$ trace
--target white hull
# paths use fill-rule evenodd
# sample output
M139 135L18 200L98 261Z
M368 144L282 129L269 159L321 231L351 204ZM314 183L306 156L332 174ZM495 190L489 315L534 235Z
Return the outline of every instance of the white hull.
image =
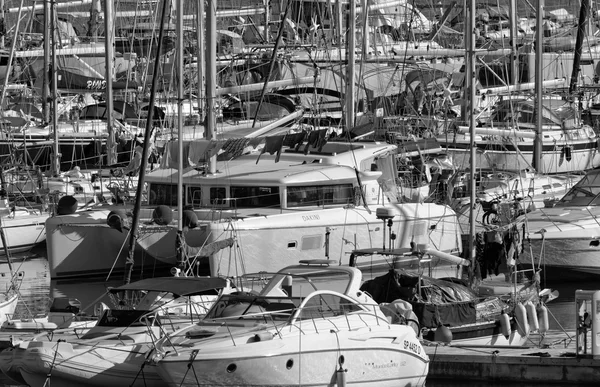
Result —
M57 279L95 277L105 277L112 272L116 275L122 275L129 251L127 230L120 231L110 228L107 224L107 219L110 209L79 212L71 215L49 217L46 222L47 236L47 253L50 275L53 280ZM147 265L154 266L155 260L146 256L144 260ZM136 255L141 258L142 249L136 248ZM137 262L143 261L139 258Z
M63 387L98 386L163 386L164 384L156 372L155 367L150 366L144 367L143 374L140 372L146 356L149 346L145 344L118 344L93 346L84 344L75 347L71 343L55 342L41 342L39 343L30 343L29 347L22 357L19 368L22 378L32 387L43 386L46 382Z
M18 294L8 295L4 295L3 293L0 297L0 324L9 319L13 317L18 301Z
M197 375L187 371L189 361L173 362L169 361L164 368L168 368L168 374L161 370L161 375L169 386L302 386L331 386L336 379L336 372L338 368L337 360L340 355L345 357L344 369L348 370L345 375L347 381L362 386L382 387L415 386L424 386L428 367L423 365L423 361L408 351L399 349L403 344L397 343L395 348L388 348L384 345L379 346L374 343L370 345L359 340L355 342L353 348L345 348L340 351L335 342L336 335L329 334L323 340L333 339L329 349L316 349L302 340L302 352L300 356L298 346L282 345L274 351L265 350L264 355L241 353L233 358L211 354L215 359L197 357L193 365ZM235 372L231 373L222 372L233 362L237 368ZM286 368L286 364L297 365L291 369ZM263 351L263 347L255 350ZM414 372L421 369L421 373ZM322 343L317 348L323 347Z
M231 338L213 339L197 344L199 349L192 364L195 373L189 371L190 350L179 350L178 356L173 352L157 363L158 372L169 386L308 386L330 386L338 382L336 372L340 367L339 363L342 358L345 379L348 384L364 386L423 386L428 371L429 361L410 327L383 323L378 324L367 317L367 321L359 321L366 316L350 314L322 321L318 319L312 321L296 322L296 326L284 327L270 340L255 342L249 340L245 343L244 336L255 336L257 331L238 334L232 333L238 344L234 347ZM333 332L325 326L336 326L339 330Z
M243 250L243 256L238 256L236 261L232 261L230 250L224 249L212 256L211 269L213 275L235 275L243 270L248 273L275 269L294 264L303 259L331 259L348 265L351 252L355 249L389 247L389 230L386 225L384 234L382 220L376 218L376 208L372 207L369 211L361 207L346 209L316 210L309 213L293 213L261 218L248 218L232 223L210 223L207 232L214 238L223 235L234 237ZM446 252L461 252L460 231L454 212L447 207L430 204L407 204L387 204L386 208L394 208L396 212L391 230L396 236L393 247L410 252L412 242L416 246L425 246ZM380 261L356 262L359 268L365 264L371 268L389 269L393 263L382 256ZM415 261L415 269L419 265Z
M556 146L556 150L543 150L541 161L541 166L538 171L543 174L564 173L568 173L579 172L595 168L600 166L600 151L594 138L590 140L582 142L573 142L574 147L571 153L571 159L567 160L562 150L563 146ZM501 150L485 149L484 141L477 141L478 146L486 151L482 154L478 152L476 164L484 168L496 168L501 170L514 171L519 171L531 167L533 159L533 152L528 150L522 150L518 152L509 150ZM470 165L470 151L467 146L467 142L461 141L456 141L456 143L464 145L464 147L456 148L449 142L447 147L447 151L452 157L456 166L463 167ZM588 144L585 148L577 149L576 144ZM489 144L498 147L497 143L490 142ZM446 147L443 143L441 147Z
M383 245L382 220L377 219L374 206L368 210L362 207L352 208L335 208L310 211L298 211L260 217L251 217L235 222L204 222L202 226L187 232L185 241L191 246L198 247L215 240L235 236L238 245L244 248L244 256L229 260L229 248L213 258L219 263L211 269L216 272L236 274L278 269L286 265L295 264L302 259L326 258L325 242L329 231L329 258L347 264L352 250L356 248L378 247ZM53 279L95 275L106 275L113 266L117 270L123 267L128 252L126 231L122 233L107 226L106 221L109 211L105 210L49 218L46 224L48 230L47 245L50 272ZM454 212L447 207L428 204L390 204L386 206L397 209L392 230L397 234L396 247L410 249L411 241L448 252L457 252L461 250L460 233ZM151 256L168 265L176 265L176 224L165 227L145 227L140 231L137 249L146 257ZM381 262L387 267L390 262Z
M9 215L5 213L1 215L2 227L5 237L9 253L16 253L30 250L34 246L44 241L46 237L45 222L49 215L46 213L42 213L35 211L30 212L26 210L17 210L13 213ZM0 241L0 255L5 255L5 250L2 241Z
M600 255L600 246L596 245L600 234L600 227L593 227L593 229L582 230L577 237L570 238L566 237L551 239L547 239L542 243L542 239L535 239L531 240L531 249L533 252L533 262L536 268L541 266L542 272L542 278L550 280L578 279L591 278L600 278L600 262L598 258ZM527 248L522 261L527 267L531 266L531 258Z

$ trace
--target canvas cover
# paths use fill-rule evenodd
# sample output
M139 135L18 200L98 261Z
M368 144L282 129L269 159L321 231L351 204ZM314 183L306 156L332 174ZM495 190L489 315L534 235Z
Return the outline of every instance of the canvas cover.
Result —
M384 275L365 282L360 290L368 292L377 303L390 303L397 299L401 299L410 302L417 317L422 327L434 328L440 325L444 325L452 327L476 322L476 305L478 299L474 292L458 280L442 279L434 279L429 277L412 275L402 272L392 270Z

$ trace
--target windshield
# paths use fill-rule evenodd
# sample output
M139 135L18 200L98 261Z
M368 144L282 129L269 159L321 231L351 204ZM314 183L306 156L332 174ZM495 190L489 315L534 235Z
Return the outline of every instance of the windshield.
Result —
M573 206L595 206L600 204L600 173L588 173L581 181L572 188L556 205L560 207Z

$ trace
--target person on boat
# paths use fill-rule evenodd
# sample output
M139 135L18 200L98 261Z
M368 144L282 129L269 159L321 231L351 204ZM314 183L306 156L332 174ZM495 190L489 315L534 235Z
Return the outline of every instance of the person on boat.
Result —
M425 101L425 94L422 89L420 84L416 86L414 93L415 100L414 101L414 106L415 110L419 115L422 113L423 105Z
M134 175L138 173L141 165L143 150L143 143L137 141L134 150L134 154L129 163L122 171L123 175L127 175L130 176Z
M85 176L81 171L79 166L75 166L74 168L66 173L65 174L67 177L80 179L81 178L85 178Z
M396 113L400 115L404 115L405 114L406 102L406 91L402 91L399 95L396 104Z

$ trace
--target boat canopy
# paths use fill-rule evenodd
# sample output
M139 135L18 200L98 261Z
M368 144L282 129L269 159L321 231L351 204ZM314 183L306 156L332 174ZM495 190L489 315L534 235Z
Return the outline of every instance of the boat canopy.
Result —
M227 280L223 278L211 277L162 277L158 278L151 278L145 279L113 288L108 291L113 294L130 290L164 292L171 293L176 297L198 295L210 290L223 288L227 286Z

